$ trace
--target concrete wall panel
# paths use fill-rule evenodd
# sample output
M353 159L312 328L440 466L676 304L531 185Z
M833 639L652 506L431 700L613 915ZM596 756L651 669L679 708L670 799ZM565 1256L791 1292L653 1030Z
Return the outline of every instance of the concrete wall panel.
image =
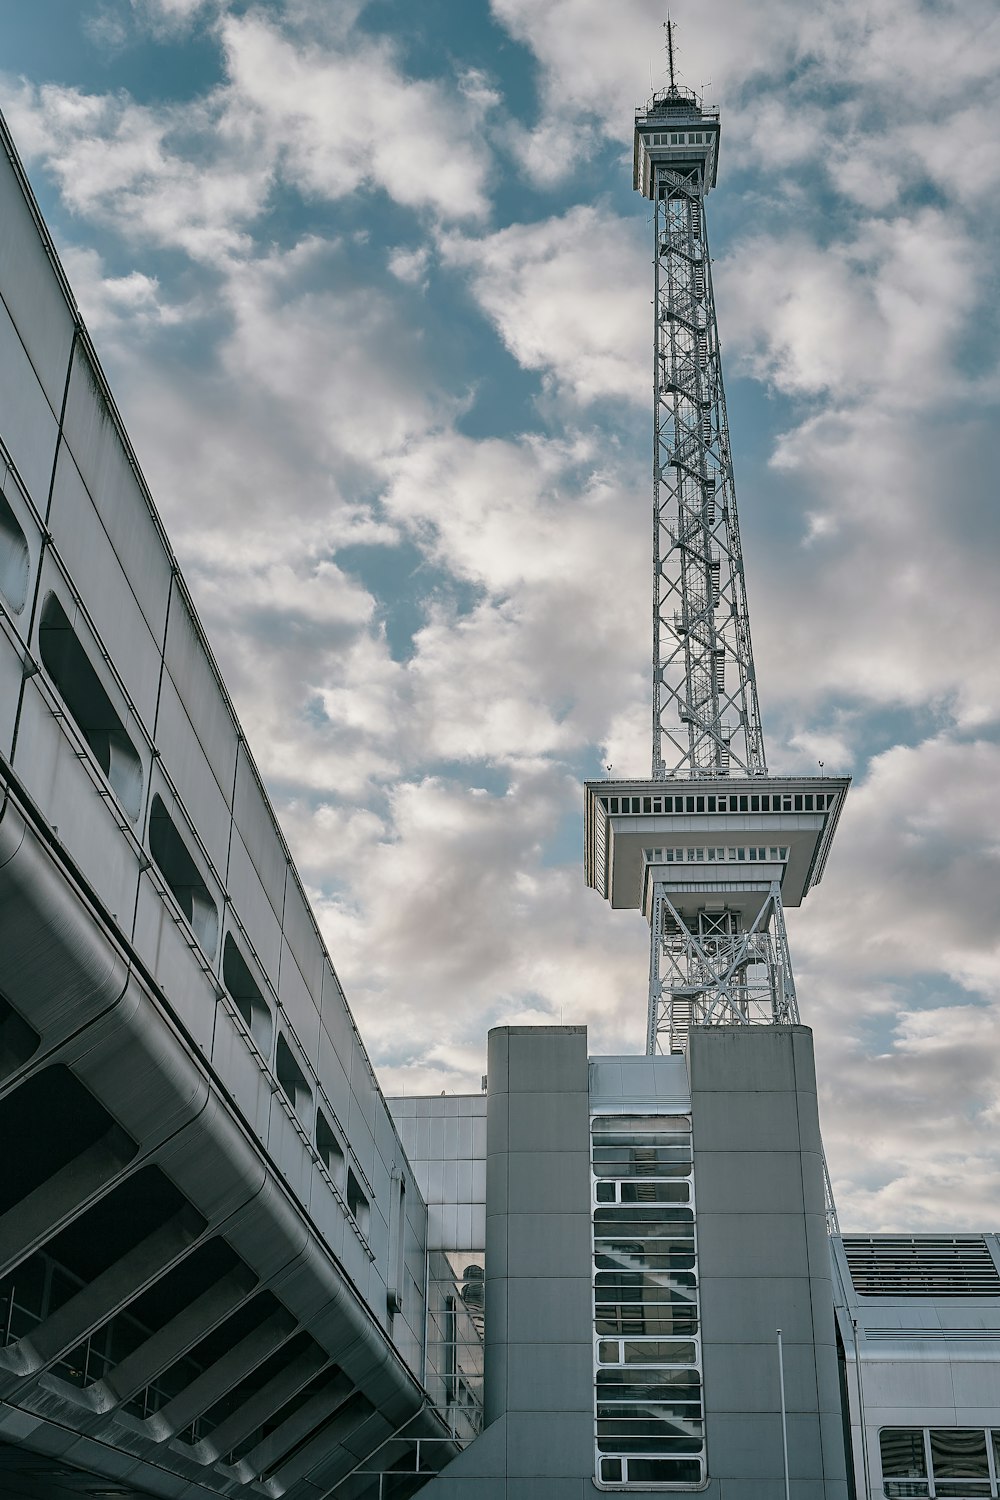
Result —
M24 644L19 641L6 621L1 621L0 626L0 755L10 758L13 735L22 686Z
M281 920L284 902L285 876L287 859L262 791L248 759L245 747L241 746L238 761L234 815L237 828L277 918Z
M203 1055L210 1056L217 998L215 984L207 968L207 960L186 922L162 896L159 887L147 872L141 875L135 925L135 944L166 996L171 1008L189 1033Z
M77 591L86 603L102 642L148 731L152 734L160 672L160 646L151 631L142 608L129 583L118 556L100 520L71 455L64 447L60 454L53 491L50 524L56 550Z
M57 419L38 381L20 337L4 306L0 304L0 434L22 481L40 513L44 514L55 453Z
M219 786L200 740L186 712L171 675L165 671L162 681L157 724L156 740L164 768L175 786L188 814L209 854L216 871L223 878L228 864L231 818L227 792Z
M64 422L64 434L81 475L156 642L162 643L171 575L171 562L139 481L108 408L85 351L77 345Z
M56 277L31 210L10 160L5 153L0 154L0 222L4 223L0 243L0 295L19 332L37 378L45 392L53 413L59 413L73 335L73 312Z
M324 962L322 948L312 914L290 866L287 872L282 923L283 935L293 954L303 979L318 1011L321 1006Z
M81 741L71 740L55 713L64 714L60 700L48 689L41 687L38 675L25 681L14 768L29 793L45 811L61 841L109 910L127 922L135 901L138 876L138 859L107 803L115 795Z
M297 1125L288 1102L280 1090L272 1095L268 1136L268 1150L280 1174L301 1204L307 1205L309 1201L312 1159L299 1131L305 1129L305 1122L299 1120Z
M310 1072L314 1076L318 1061L320 1021L318 1005L310 993L286 940L283 937L280 967L278 992L282 1007L290 1023Z
M165 662L195 733L227 802L231 800L236 768L238 733L231 712L183 594L176 587L171 600L165 655Z
M41 553L42 531L38 513L5 460L0 455L0 491L22 534L28 552L27 569L9 553L6 566L0 569L0 605L9 622L10 628L27 646L31 622L31 607Z
M277 989L281 942L280 925L240 835L234 826L232 830L226 883L230 900L246 931L270 984Z
M272 1088L256 1054L249 1045L242 1024L224 1003L217 1006L212 1047L212 1062L223 1081L223 1085L258 1139L266 1144L270 1112Z
M349 1117L350 1105L350 1087L348 1075L325 1029L320 1031L317 1073L322 1094L327 1097L320 1101L328 1122L339 1137L346 1132L346 1123Z

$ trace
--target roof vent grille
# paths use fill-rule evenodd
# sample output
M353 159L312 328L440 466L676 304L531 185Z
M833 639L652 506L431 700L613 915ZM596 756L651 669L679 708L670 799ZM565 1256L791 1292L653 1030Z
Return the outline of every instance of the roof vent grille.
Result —
M866 1296L947 1297L1000 1296L1000 1276L983 1236L881 1236L843 1236L843 1242L846 1258L856 1292Z

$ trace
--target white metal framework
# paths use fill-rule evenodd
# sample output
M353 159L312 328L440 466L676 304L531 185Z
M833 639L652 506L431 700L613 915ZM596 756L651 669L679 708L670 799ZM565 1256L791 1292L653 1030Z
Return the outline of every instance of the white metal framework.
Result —
M699 909L695 923L684 917L664 882L654 884L647 1043L647 1054L685 1051L690 1024L798 1024L799 1016L779 886L774 880L753 922L744 927L738 912L724 907Z
M591 1119L594 1251L596 1482L599 1489L702 1487L706 1480L703 1391L691 1121L687 1115L598 1115Z
M724 776L756 781L767 774L755 676L703 199L715 181L719 135L719 117L675 84L672 67L670 85L636 116L634 185L653 203L654 257L653 652L653 781L693 792ZM757 899L732 901L733 881L721 877L715 888L682 900L661 871L652 869L651 948L647 1043L649 1053L684 1050L690 1024L795 1023L798 1011L783 914L780 879L759 882ZM668 25L668 47L672 64L672 34Z
M695 164L673 168L665 163L655 166L655 248L654 469L653 778L715 776L732 769L747 776L766 773L752 652L703 200L703 173ZM706 135L705 131L661 131L652 134Z

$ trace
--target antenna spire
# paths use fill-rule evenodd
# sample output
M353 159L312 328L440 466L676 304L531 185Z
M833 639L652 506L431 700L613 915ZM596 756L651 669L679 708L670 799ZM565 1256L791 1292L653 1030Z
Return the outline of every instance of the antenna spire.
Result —
M663 24L666 35L666 47L668 60L669 78L669 85L671 93L676 92L674 45L674 24L668 14L667 18Z

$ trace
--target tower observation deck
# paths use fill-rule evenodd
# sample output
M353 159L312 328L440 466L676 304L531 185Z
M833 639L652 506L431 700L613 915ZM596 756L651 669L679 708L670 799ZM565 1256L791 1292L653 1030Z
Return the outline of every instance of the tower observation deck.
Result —
M685 1052L690 1025L798 1022L799 1016L783 913L820 880L849 780L829 777L784 778L768 775L757 693L705 214L705 197L717 181L720 117L674 81L672 32L668 24L671 84L635 114L633 187L651 201L654 242L652 772L649 782L589 782L586 786L586 880L616 907L640 907L651 923L647 1052Z

